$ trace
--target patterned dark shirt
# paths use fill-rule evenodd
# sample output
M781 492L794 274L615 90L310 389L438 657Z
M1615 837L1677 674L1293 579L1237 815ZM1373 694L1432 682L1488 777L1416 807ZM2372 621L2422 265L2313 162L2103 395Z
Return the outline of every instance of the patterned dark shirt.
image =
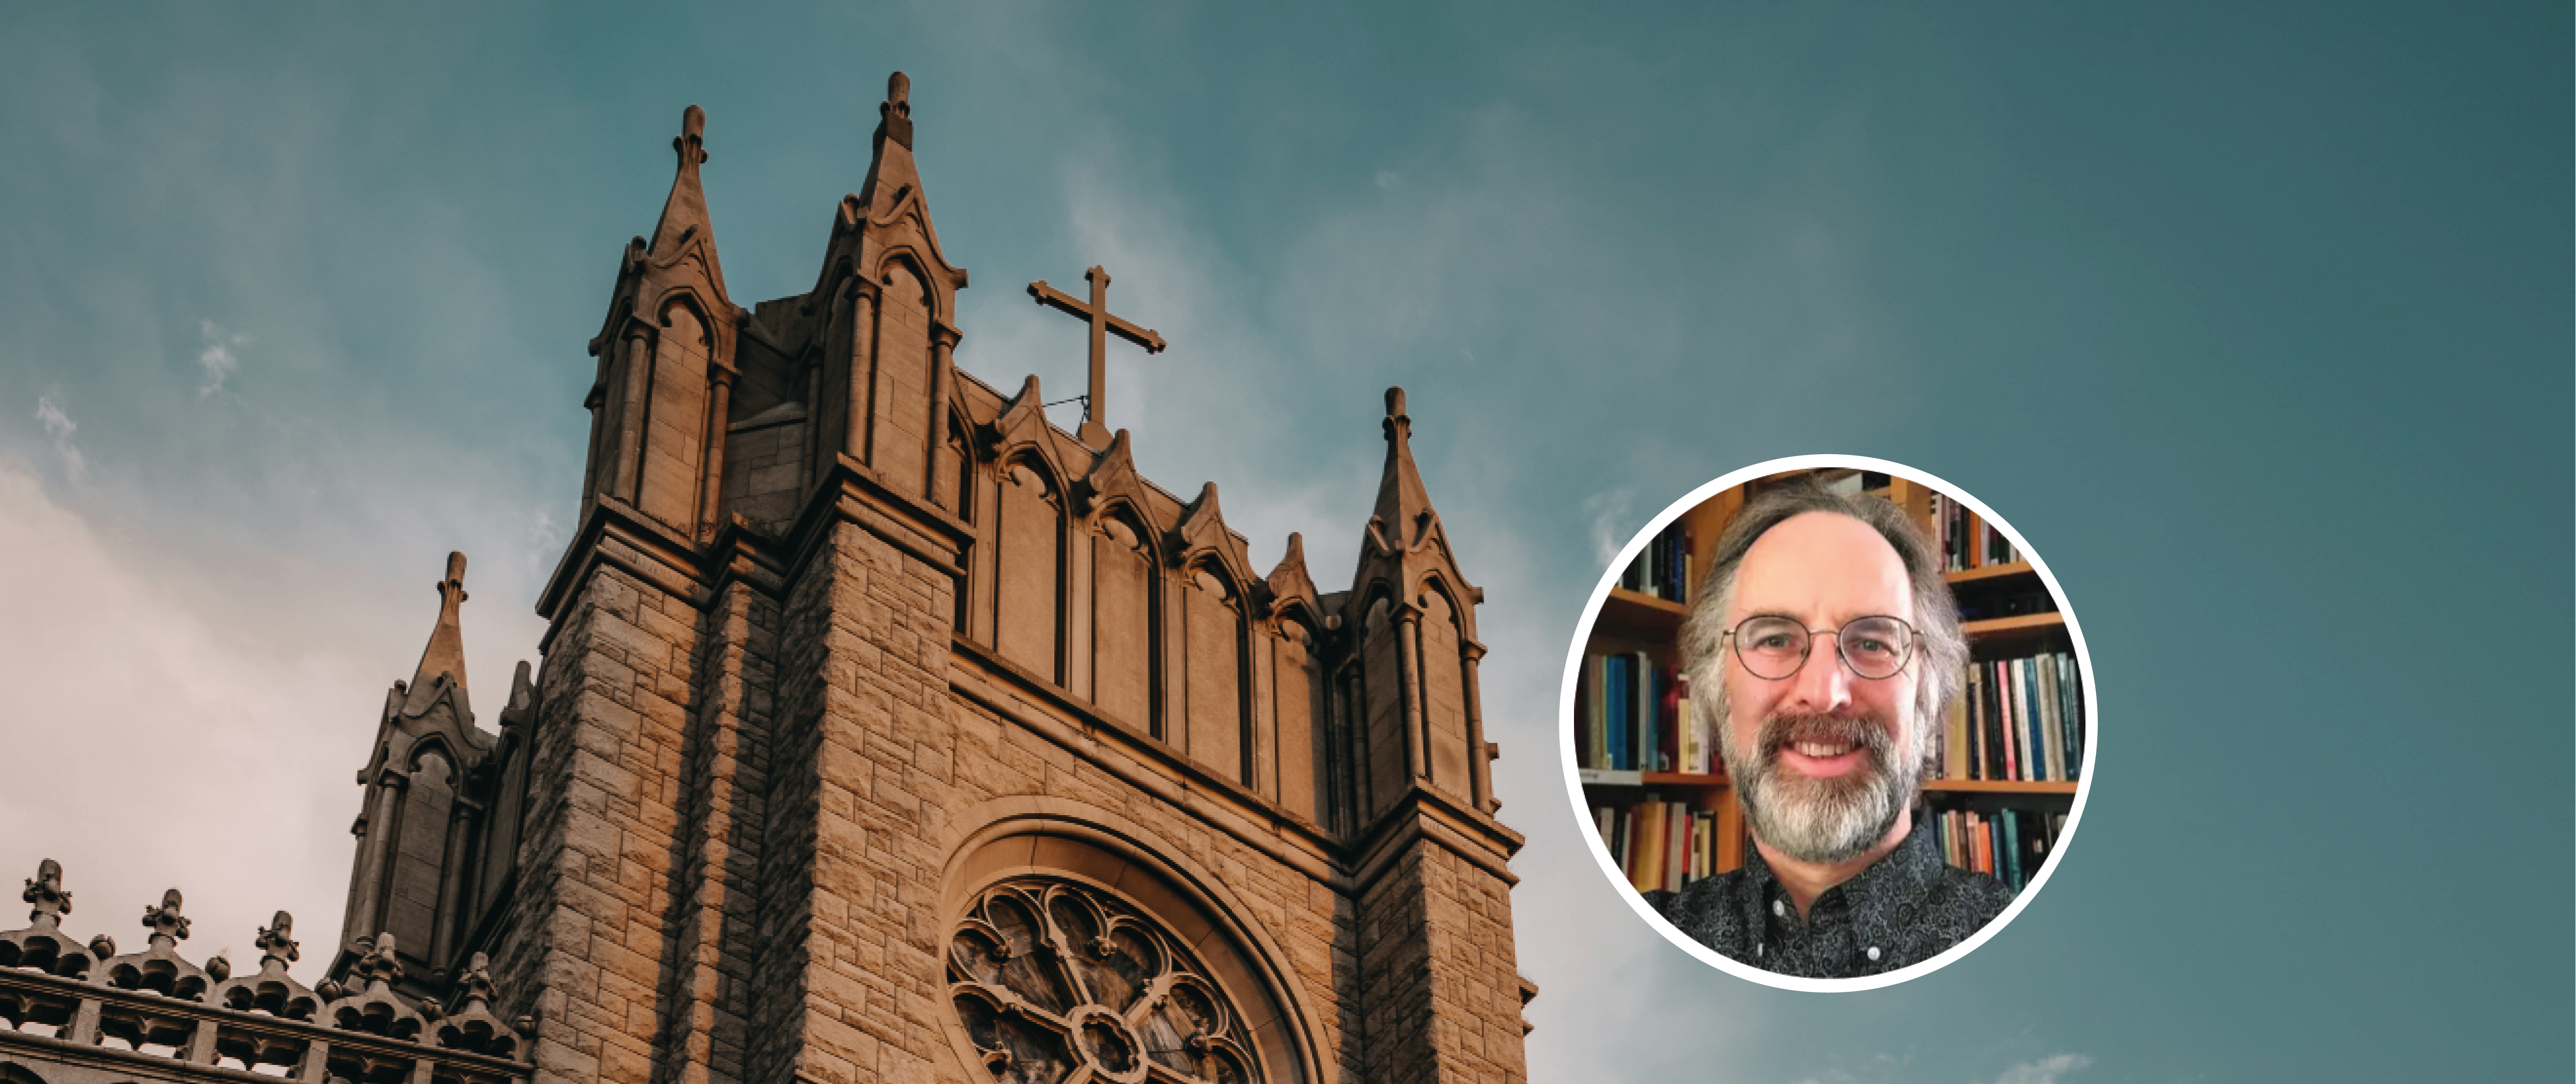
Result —
M1803 921L1786 889L1750 847L1745 868L1696 881L1676 893L1655 893L1657 909L1682 932L1735 960L1779 974L1817 978L1846 978L1878 974L1923 961L1966 939L2002 913L2015 896L1999 879L1947 865L1918 811L1915 830L1895 849L1848 880L1821 893Z

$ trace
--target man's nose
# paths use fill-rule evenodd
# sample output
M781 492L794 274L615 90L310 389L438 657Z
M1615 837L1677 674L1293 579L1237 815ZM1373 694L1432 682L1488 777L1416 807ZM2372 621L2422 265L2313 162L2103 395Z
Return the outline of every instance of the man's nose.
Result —
M1855 677L1844 663L1836 646L1837 638L1829 634L1820 634L1811 639L1808 655L1797 672L1791 676L1792 685L1783 708L1815 714L1836 714L1850 705Z

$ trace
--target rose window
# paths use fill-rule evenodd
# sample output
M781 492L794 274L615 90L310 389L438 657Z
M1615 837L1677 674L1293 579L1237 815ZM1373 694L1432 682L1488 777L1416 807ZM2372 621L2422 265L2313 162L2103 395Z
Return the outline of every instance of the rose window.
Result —
M994 1080L1023 1084L1081 1084L1085 1081L1256 1084L1261 1080L1241 1015L1177 940L1141 912L1104 892L1065 882L1024 880L998 885L981 893L951 938L948 971L951 995L965 1030Z

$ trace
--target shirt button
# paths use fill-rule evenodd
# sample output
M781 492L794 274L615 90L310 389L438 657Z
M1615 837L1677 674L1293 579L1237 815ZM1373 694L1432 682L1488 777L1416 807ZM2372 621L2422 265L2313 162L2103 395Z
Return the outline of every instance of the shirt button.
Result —
M1872 946L1866 949L1866 954L1869 960L1876 961L1881 958L1881 951L1879 947Z
M1771 908L1773 913L1776 917L1785 915L1785 906L1783 902L1775 899L1772 904Z

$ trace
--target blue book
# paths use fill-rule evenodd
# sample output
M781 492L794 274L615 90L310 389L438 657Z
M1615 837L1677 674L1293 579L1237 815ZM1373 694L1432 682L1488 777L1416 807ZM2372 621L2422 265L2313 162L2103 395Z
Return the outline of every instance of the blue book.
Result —
M2022 889L2024 882L2017 828L2020 817L2018 810L2004 810L1997 816L2001 830L1997 848L2004 861L1998 865L1998 872L2004 875L2007 882L2016 893Z

